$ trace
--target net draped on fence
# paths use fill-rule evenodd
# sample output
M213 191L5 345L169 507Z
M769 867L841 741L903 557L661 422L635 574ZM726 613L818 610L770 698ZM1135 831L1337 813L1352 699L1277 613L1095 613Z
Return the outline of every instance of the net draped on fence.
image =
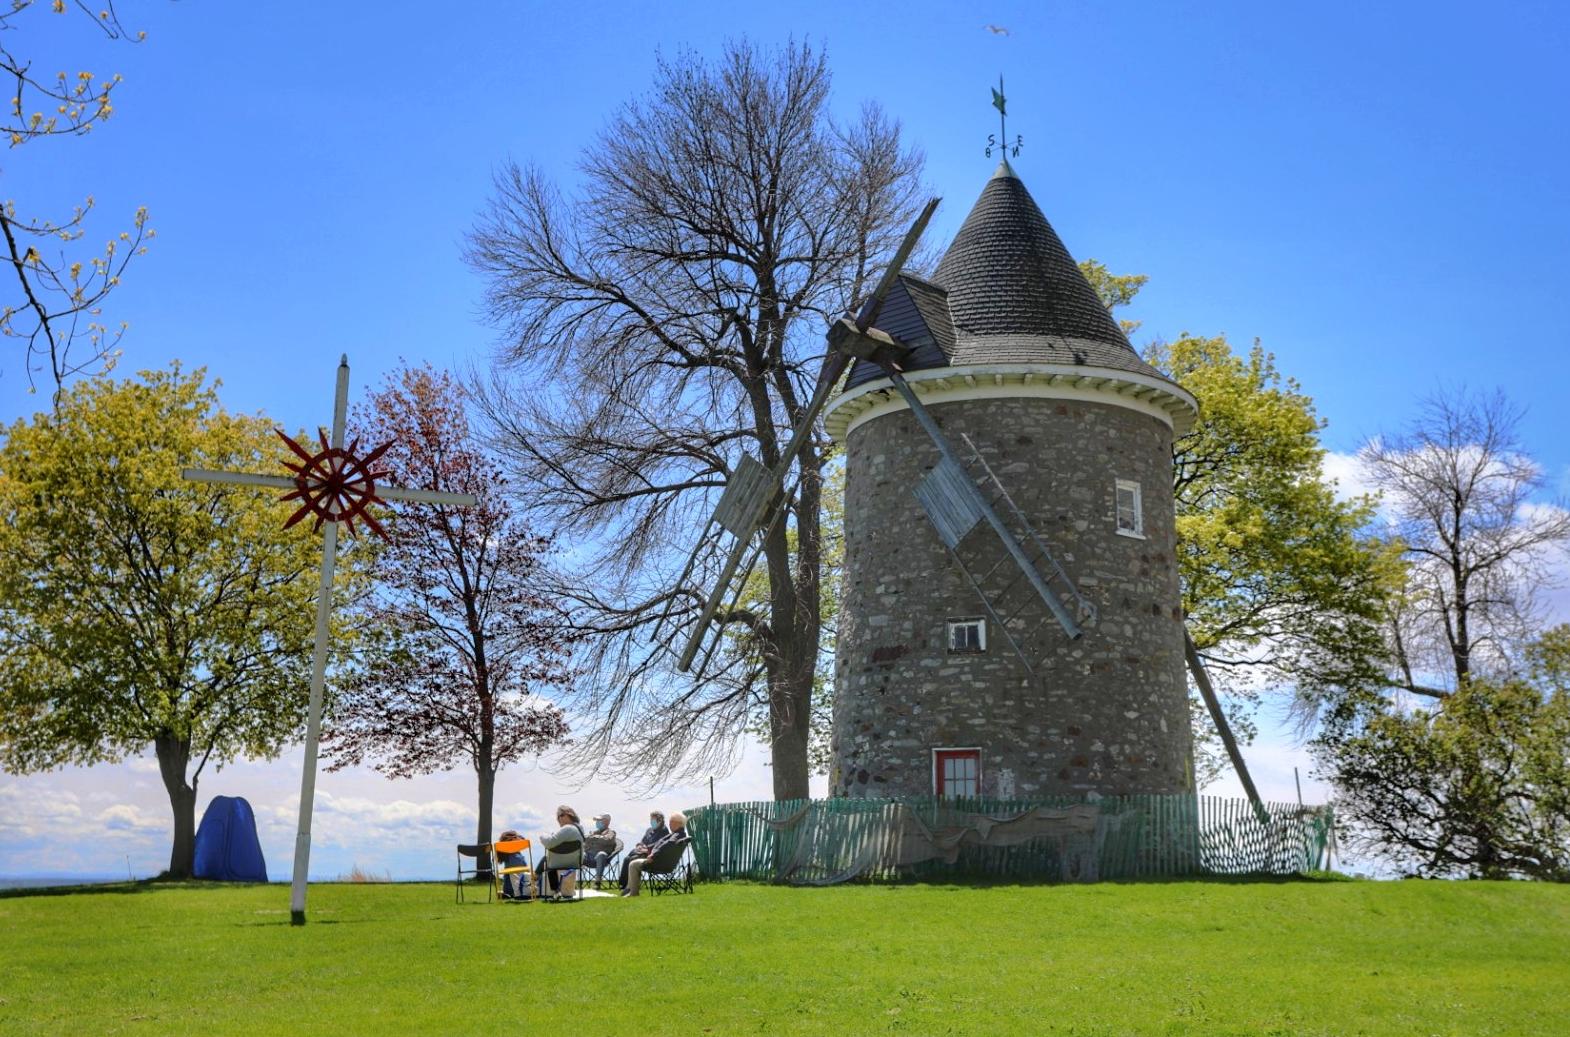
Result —
M1247 801L1189 794L1038 800L943 799L893 800L834 799L718 804L689 811L688 825L699 870L707 878L731 877L809 885L831 884L858 878L939 878L949 875L1077 881L1224 874L1293 874L1326 866L1332 826L1331 808L1270 803L1259 812Z

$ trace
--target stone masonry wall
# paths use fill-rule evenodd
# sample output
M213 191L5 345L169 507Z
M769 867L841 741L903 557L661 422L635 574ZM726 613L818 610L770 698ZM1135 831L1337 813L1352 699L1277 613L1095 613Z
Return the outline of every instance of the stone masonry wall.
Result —
M1076 642L1051 623L1030 647L1039 678L1035 680L989 621L987 650L978 654L949 654L946 621L985 614L978 598L950 558L911 491L938 459L937 450L904 409L854 427L846 445L846 563L837 641L831 793L844 796L923 796L932 794L932 748L981 746L982 795L1000 797L1082 793L1124 794L1192 791L1192 758L1171 488L1171 430L1156 418L1109 403L1016 398L929 403L929 409L964 454L960 433L968 433L1049 549L1099 613ZM1144 540L1116 533L1113 492L1117 478L1137 480L1142 487ZM987 549L994 541L983 522L961 543L961 551Z

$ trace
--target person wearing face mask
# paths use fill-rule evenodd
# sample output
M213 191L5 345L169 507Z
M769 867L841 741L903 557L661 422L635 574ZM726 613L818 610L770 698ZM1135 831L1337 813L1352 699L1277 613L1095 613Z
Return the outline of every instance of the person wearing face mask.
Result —
M651 848L666 837L669 833L666 823L665 816L661 811L656 810L650 812L650 823L649 827L638 841L631 856L646 855Z
M584 838L583 862L586 875L592 868L596 888L600 888L603 881L603 872L609 861L616 853L619 841L615 831L610 826L611 818L609 814L602 814L595 817L593 830Z
M656 810L650 812L650 825L634 847L624 856L618 880L619 885L625 889L628 881L628 865L633 858L648 856L652 849L670 834L668 830L663 812Z
M678 857L686 852L682 848L691 840L686 828L685 816L679 812L673 812L670 816L670 825L668 835L652 846L646 856L629 856L628 862L623 865L622 897L639 897L644 869L668 846L674 846L679 850Z

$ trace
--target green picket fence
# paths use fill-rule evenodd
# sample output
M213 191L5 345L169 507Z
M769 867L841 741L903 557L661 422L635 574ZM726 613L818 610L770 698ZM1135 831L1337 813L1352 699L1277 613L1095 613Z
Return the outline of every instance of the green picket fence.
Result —
M1102 797L1062 797L1022 800L924 798L904 801L843 799L730 803L698 808L687 813L696 862L703 877L823 884L851 879L940 878L951 876L1077 881L1231 874L1293 874L1325 866L1332 822L1330 808L1268 803L1258 812L1248 801L1192 795ZM1049 830L1041 835L986 837L1034 821Z

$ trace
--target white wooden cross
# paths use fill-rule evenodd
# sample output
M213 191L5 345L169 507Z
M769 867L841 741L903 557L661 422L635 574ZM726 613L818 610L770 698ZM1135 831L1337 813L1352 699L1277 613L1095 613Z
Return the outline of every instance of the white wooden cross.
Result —
M322 437L322 451L314 455L280 431L280 435L301 461L285 464L295 475L285 476L185 468L181 476L187 480L287 489L284 500L300 500L301 508L285 523L287 527L314 513L316 529L325 527L315 622L314 654L291 894L291 923L301 926L305 921L306 886L325 670L328 653L329 624L339 525L345 523L352 534L354 520L361 517L372 530L382 532L374 517L366 509L372 504L390 500L469 506L478 502L474 495L377 485L374 479L387 473L373 471L373 464L391 444L385 444L362 457L355 455L356 442L343 448L349 378L349 368L346 354L338 366L331 438Z

